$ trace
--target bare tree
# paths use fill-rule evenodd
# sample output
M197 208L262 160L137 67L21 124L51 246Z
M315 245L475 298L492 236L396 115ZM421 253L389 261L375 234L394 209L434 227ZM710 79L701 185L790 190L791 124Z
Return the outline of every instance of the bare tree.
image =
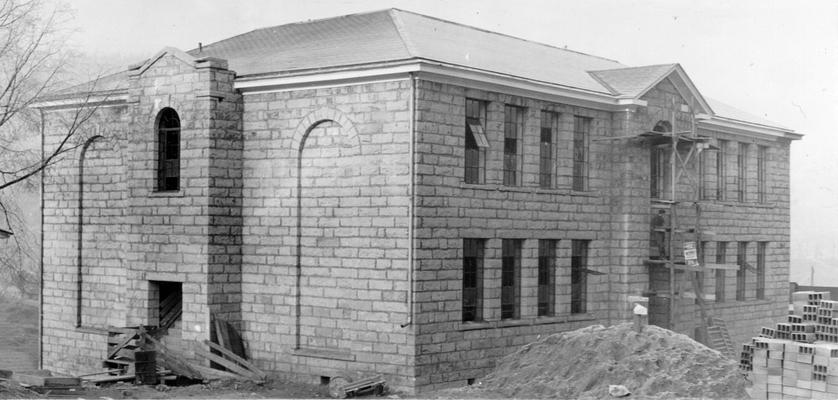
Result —
M27 193L34 193L38 175L43 169L60 161L63 155L80 146L79 135L83 126L96 112L96 106L88 106L90 98L96 91L97 78L70 91L58 92L59 87L68 86L68 81L63 79L67 74L71 55L66 42L70 32L66 29L71 14L59 4L48 3L44 0L0 0L0 228L6 227L16 233L4 244L0 244L0 280L11 281L21 289L30 286L35 273L25 265L33 265L37 240L22 215L16 200ZM31 106L62 93L74 97L79 105L66 118L61 128L59 141L43 149L40 142L41 114Z
M58 88L68 84L62 78L67 71L69 54L65 41L69 34L63 27L67 21L68 12L61 8L50 8L40 0L0 0L0 134L0 150L4 155L0 161L0 191L24 181L55 162L61 155L79 146L72 140L78 133L80 128L95 112L95 107L80 106L65 124L63 138L42 157L31 146L24 148L29 142L19 136L23 134L32 135L37 128L38 118L30 107L48 95L55 94ZM95 89L95 78L91 83L78 89L80 93L72 93L86 104Z

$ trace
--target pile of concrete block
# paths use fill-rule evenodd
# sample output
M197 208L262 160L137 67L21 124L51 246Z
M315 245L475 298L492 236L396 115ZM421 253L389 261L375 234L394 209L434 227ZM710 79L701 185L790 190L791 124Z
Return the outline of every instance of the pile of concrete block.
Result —
M776 328L763 328L759 336L743 346L740 364L741 369L750 371L753 382L752 399L831 399L838 398L838 302L828 300L829 292L795 292L793 296L793 314L788 316L788 322L777 323Z

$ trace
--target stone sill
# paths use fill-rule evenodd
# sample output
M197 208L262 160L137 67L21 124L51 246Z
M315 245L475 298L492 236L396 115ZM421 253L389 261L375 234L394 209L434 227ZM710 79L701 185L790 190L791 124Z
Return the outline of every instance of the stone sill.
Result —
M776 203L769 203L747 202L726 201L714 200L699 200L700 204L721 206L728 207L744 207L763 208L768 209L773 208L777 208ZM650 198L651 203L664 204L670 204L671 200L666 199ZM688 201L680 201L683 202L690 202Z
M179 190L175 191L153 191L149 193L148 197L184 197L185 195L183 191L184 190Z
M521 186L510 186L495 184L478 184L460 183L460 189L469 189L490 191L511 192L525 193L546 194L572 196L589 197L593 198L601 196L597 191L580 191L562 188L556 188L554 189L548 188Z
M721 201L702 201L710 204L714 204L723 206L728 207L744 207L763 208L767 209L772 208L777 208L776 204L772 203L765 203L743 202Z
M582 321L592 321L596 319L592 314L569 314L568 315L532 317L524 319L510 319L491 321L469 322L461 322L458 331L466 331L490 329L527 326L568 323Z
M327 359L347 361L355 361L355 356L350 353L345 351L321 349L305 348L300 348L292 350L292 354L297 356L306 357Z
M730 307L753 306L764 306L773 305L777 302L767 299L753 299L749 300L726 300L722 302L707 302L707 305L713 307Z

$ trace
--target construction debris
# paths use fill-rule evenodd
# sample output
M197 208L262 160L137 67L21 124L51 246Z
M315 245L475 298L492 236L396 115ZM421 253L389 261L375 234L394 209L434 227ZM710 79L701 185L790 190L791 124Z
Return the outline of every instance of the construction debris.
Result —
M21 387L36 392L46 397L55 396L77 396L84 393L80 379L75 377L53 376L51 372L47 370L37 370L39 371L21 372L14 372L11 377L12 382L17 384Z
M215 379L250 381L260 384L266 381L268 375L246 360L243 340L236 330L227 322L212 316L211 338L216 341L186 341L166 336L170 327L143 326L119 328L113 327L109 328L107 357L102 364L108 370L97 373L87 374L76 377L95 384L129 381L144 385L155 385L181 379L192 381L203 381ZM172 301L167 315L179 315L180 309L177 301Z
M792 296L792 309L794 314L788 315L787 322L776 323L776 329L763 327L760 336L745 344L741 353L740 368L750 372L753 381L752 398L757 399L779 398L832 399L838 397L838 328L838 310L838 302L830 301L828 292L794 292Z
M342 377L335 377L330 380L329 385L329 393L332 398L342 398L351 397L369 392L379 396L383 395L386 391L386 382L380 374L374 376L352 381L348 378Z
M596 325L574 331L554 334L525 346L518 351L500 360L494 370L475 385L450 391L450 397L584 398L609 398L609 386L622 384L632 397L651 398L746 398L746 381L737 368L736 362L686 336L653 325L645 326L642 333L635 332L631 323L607 327Z

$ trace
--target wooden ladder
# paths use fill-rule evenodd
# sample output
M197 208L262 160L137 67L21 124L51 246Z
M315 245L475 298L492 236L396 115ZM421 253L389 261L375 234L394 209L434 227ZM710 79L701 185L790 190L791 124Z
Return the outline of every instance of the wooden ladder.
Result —
M733 348L729 333L724 320L715 317L710 319L710 324L707 328L707 330L710 347L720 352L724 355L730 358L734 358Z

